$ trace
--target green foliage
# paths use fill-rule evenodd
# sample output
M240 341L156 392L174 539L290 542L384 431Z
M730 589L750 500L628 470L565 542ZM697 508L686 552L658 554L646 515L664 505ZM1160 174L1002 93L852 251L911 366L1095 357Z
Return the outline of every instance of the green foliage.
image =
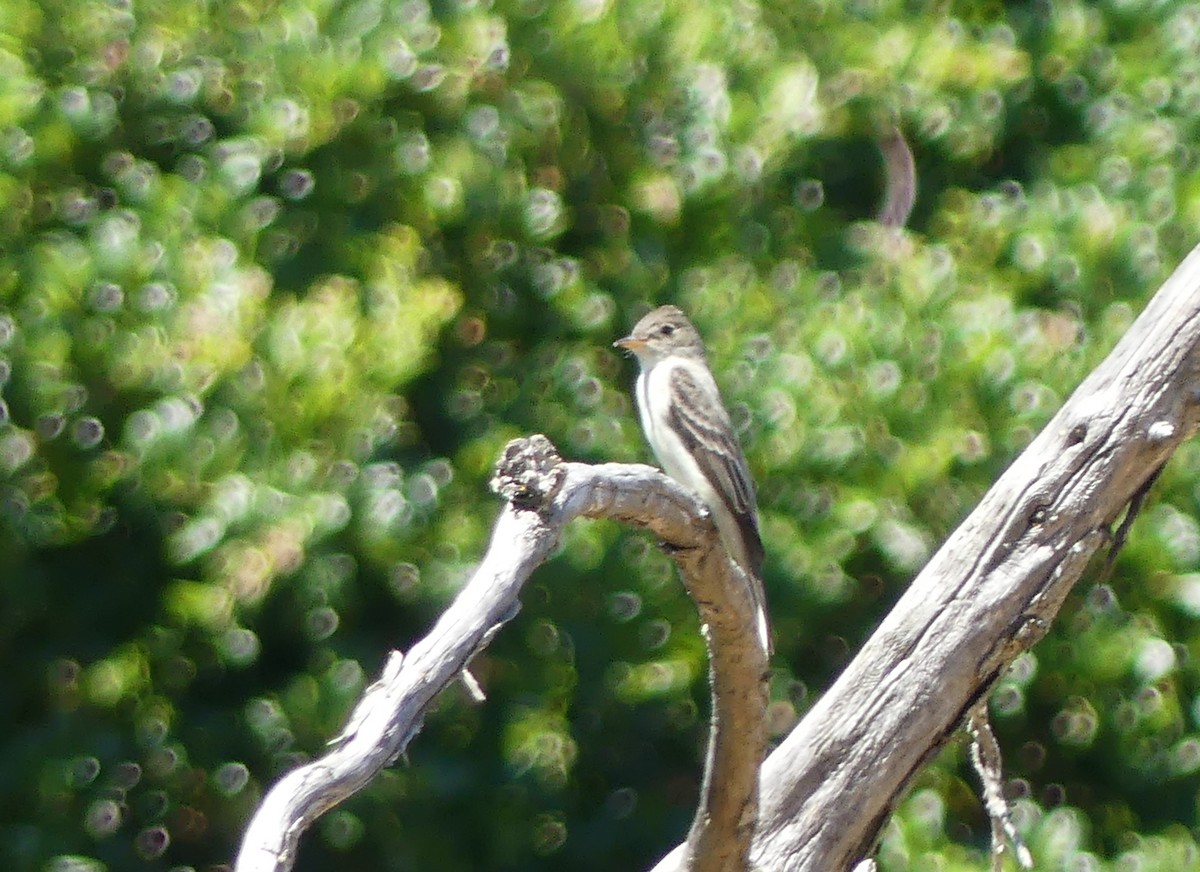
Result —
M651 302L678 301L700 325L759 483L776 645L771 728L782 736L845 663L927 557L1123 331L1194 240L1200 212L1200 13L1179 3L938 4L476 0L238 3L8 0L0 14L0 643L11 668L0 701L12 715L0 746L0 863L7 869L165 869L227 862L262 790L297 761L319 753L391 647L408 647L453 595L485 545L497 505L485 487L491 462L511 435L542 431L575 460L646 460L627 389L634 372L609 346ZM488 703L446 693L402 765L325 819L303 843L299 868L604 869L644 867L683 836L690 818L706 721L703 646L670 564L647 540L610 525L579 523L525 592L523 612L476 664ZM1200 750L1200 551L1194 445L1168 467L1108 586L1086 579L1043 644L1020 660L992 700L1020 826L1045 868L1195 868ZM888 826L879 857L885 869L987 869L988 824L957 742L924 772ZM921 188L908 233L871 223L887 182L875 142L895 123L913 146Z

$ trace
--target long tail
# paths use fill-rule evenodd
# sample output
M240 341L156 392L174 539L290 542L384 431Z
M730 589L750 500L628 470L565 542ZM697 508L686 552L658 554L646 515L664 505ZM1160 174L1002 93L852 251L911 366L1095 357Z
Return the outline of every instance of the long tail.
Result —
M756 575L747 574L747 579L752 599L755 609L756 627L761 644L768 657L773 656L773 647L769 622L766 606L765 590L761 579Z

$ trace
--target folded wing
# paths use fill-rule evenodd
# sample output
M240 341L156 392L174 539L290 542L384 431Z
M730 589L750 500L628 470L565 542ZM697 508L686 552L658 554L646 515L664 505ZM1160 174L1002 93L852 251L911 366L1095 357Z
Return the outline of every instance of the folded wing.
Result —
M758 528L755 494L747 463L715 384L707 373L697 374L691 367L675 366L671 373L671 427L692 455L703 474L737 522L746 556L752 564L745 569L760 577L763 558L763 548Z

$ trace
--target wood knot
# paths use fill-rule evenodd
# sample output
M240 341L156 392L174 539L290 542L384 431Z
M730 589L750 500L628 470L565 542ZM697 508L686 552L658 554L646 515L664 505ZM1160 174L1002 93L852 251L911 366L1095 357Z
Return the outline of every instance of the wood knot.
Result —
M1151 424L1148 429L1147 436L1151 442L1159 443L1169 440L1175 435L1176 429L1173 423L1164 420L1160 420Z
M538 509L545 507L554 497L561 488L566 472L561 459L552 443L542 434L510 440L498 460L490 486L493 491L519 508Z

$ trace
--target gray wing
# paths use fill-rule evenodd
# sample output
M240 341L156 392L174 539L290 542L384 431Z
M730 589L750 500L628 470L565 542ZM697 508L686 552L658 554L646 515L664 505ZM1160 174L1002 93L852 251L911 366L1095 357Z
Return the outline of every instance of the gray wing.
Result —
M752 563L751 570L760 576L764 552L758 528L755 494L746 459L738 442L728 415L716 391L715 383L703 386L687 366L674 366L670 376L671 402L669 406L672 428L695 459L701 471L737 521L747 555Z

